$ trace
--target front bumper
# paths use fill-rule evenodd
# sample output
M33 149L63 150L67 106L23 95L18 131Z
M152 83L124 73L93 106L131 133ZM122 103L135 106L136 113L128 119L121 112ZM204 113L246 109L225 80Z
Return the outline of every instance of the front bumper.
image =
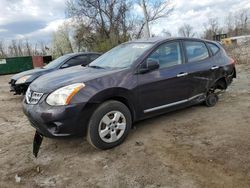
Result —
M10 92L14 92L15 95L18 95L25 94L30 84L31 83L17 84L16 85L16 80L11 79L10 83L9 81L10 87Z
M84 132L86 123L84 123L86 118L84 117L83 110L85 103L68 105L66 106L60 106L54 107L50 106L45 102L34 105L27 104L24 99L23 104L23 112L28 118L32 126L42 135L46 137L50 137L71 136L81 134Z

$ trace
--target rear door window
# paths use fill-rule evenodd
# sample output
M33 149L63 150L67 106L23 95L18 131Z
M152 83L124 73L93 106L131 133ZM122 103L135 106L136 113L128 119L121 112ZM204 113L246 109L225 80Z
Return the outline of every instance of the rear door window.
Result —
M203 60L209 57L208 49L207 48L205 44L205 43L197 41L184 41L185 51L186 49L186 54L188 62L194 62Z
M208 47L209 47L213 54L215 54L219 51L219 47L216 45L211 43L207 43Z

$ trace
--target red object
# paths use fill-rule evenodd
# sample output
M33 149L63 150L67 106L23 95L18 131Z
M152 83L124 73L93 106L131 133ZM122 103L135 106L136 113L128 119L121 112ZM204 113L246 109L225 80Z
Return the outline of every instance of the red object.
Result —
M43 56L32 56L33 68L42 67L44 66Z

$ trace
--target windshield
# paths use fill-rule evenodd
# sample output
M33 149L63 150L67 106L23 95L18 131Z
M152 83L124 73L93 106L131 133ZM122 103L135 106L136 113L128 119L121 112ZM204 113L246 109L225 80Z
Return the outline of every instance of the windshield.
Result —
M69 58L69 55L65 55L63 56L62 56L50 62L50 63L43 67L44 68L55 68L59 66L62 62Z
M98 58L96 60L89 64L90 67L109 68L123 68L130 67L134 61L138 59L141 55L153 45L152 43L124 43L126 44L122 44L112 49Z

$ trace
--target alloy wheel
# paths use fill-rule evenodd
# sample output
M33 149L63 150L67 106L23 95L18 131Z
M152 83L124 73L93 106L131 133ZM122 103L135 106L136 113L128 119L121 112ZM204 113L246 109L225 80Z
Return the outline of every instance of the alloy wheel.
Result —
M121 138L125 131L126 127L126 119L124 115L121 112L117 111L111 111L104 115L99 124L99 130L98 130L100 138L105 142L107 143L111 143L115 142Z

